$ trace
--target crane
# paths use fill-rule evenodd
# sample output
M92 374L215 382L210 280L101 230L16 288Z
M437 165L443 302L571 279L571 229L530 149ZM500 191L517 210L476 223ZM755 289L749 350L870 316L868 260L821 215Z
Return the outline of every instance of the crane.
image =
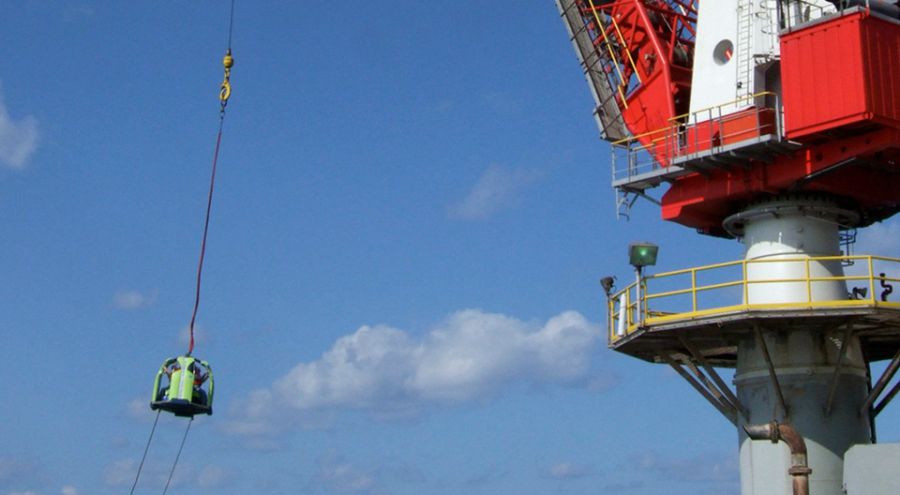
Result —
M900 383L890 386L900 365L900 303L891 299L892 285L900 281L900 259L877 255L853 255L850 250L857 231L900 212L900 2L887 0L555 0L594 100L594 113L602 138L609 142L617 212L626 217L636 201L643 198L659 205L661 217L706 235L740 239L746 247L744 259L646 276L642 270L655 262L656 251L639 242L631 246L652 253L650 260L632 252L637 279L617 292L607 288L609 347L649 362L668 364L738 429L742 495L886 494L900 484L900 476L888 467L900 463L900 445L876 444L875 419L900 390ZM720 368L734 369L734 390L721 378ZM879 376L871 365L888 362ZM877 478L866 474L874 463Z

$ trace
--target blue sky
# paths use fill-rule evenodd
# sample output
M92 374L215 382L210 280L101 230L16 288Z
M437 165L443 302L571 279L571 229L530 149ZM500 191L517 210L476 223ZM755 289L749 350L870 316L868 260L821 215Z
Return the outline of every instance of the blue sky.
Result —
M607 351L600 327L605 318L599 278L610 273L629 279L625 248L631 240L648 239L662 244L660 270L741 258L742 246L661 222L652 204L639 203L630 222L615 221L607 145L599 141L591 114L591 99L553 1L508 3L382 1L345 3L237 0L233 93L225 129L194 354L212 362L216 375L216 414L196 419L170 493L451 494L717 494L737 488L736 431L671 371ZM209 168L217 121L217 91L226 39L227 2L3 1L0 31L0 353L5 399L0 406L0 495L106 495L128 491L154 417L146 403L160 362L186 350L185 331L190 314ZM136 494L160 491L186 423L163 417ZM861 232L858 252L900 256L898 221L890 221ZM900 415L894 406L880 415L880 441L900 441Z

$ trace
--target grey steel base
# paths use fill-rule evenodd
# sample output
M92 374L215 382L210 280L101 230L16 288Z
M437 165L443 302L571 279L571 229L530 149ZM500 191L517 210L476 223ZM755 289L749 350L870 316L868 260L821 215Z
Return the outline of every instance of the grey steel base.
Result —
M739 346L735 382L738 398L750 417L743 418L744 424L761 424L774 421L791 424L805 440L808 453L810 493L817 495L843 495L843 461L845 452L853 445L871 443L871 434L868 415L858 413L867 396L866 368L857 338L842 343L840 334L828 331L792 330L769 331L760 329L766 346L761 346L758 339L748 339ZM792 495L791 475L787 474L792 462L785 443L774 444L768 441L751 441L739 427L741 482L741 495ZM833 381L842 345L847 345L837 382ZM826 412L829 395L835 396L830 411Z

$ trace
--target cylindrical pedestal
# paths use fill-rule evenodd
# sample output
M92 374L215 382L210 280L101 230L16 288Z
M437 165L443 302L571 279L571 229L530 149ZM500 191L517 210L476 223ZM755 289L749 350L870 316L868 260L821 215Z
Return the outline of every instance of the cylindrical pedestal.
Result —
M761 330L787 407L787 416L781 411L778 396L761 346L752 337L739 345L738 364L735 379L738 399L748 412L747 424L764 424L776 420L790 423L805 439L810 469L810 493L816 495L842 495L843 455L852 445L871 443L868 416L857 413L867 395L866 371L858 340L854 338L842 343L842 333L821 328ZM792 486L788 470L791 465L789 451L785 443L773 444L767 441L751 441L739 427L741 484L741 495L792 495ZM840 352L843 345L847 347L834 394L833 406L827 416L825 410Z
M818 495L842 495L843 455L853 445L872 441L868 416L858 412L867 395L866 367L858 340L852 336L844 343L844 333L827 324L811 325L774 323L759 329L765 348L753 333L739 343L735 381L738 399L748 412L747 424L763 424L775 421L790 423L805 440L808 454L810 494ZM840 260L811 260L810 257L840 256L839 226L852 225L856 220L854 214L825 199L786 197L752 206L726 220L726 228L741 237L747 248L747 303L785 304L789 308L805 302L842 300L847 298L846 282L840 280L821 280L844 275ZM741 495L792 495L788 446L765 441L751 441L740 427ZM782 407L770 366L774 369L786 411ZM833 387L835 372L844 347L838 379ZM835 396L830 411L826 411L829 395Z

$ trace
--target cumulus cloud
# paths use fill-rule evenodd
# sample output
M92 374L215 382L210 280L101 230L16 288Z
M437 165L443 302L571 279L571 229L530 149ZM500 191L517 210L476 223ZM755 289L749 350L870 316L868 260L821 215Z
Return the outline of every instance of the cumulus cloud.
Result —
M25 167L32 154L36 150L39 136L37 121L33 116L27 116L17 121L10 116L4 103L2 92L0 92L0 163L14 169L20 169Z
M182 460L171 481L171 487L186 486L192 486L204 488L213 488L223 486L228 478L227 471L219 466L207 465L201 467ZM134 482L139 464L134 458L126 458L112 462L106 466L104 478L106 485L113 487L131 486ZM141 486L146 485L162 488L167 483L171 468L170 464L158 461L148 460L142 469L140 479ZM63 492L63 495L77 495L77 490L71 494Z
M577 464L568 462L564 462L553 465L545 472L547 477L563 480L567 480L583 478L594 474L593 470L590 466Z
M24 476L27 472L31 471L31 467L19 460L8 456L0 456L0 482L18 479Z
M859 235L859 241L854 251L864 254L875 254L883 256L896 257L900 257L900 218L896 217L860 230Z
M222 467L211 465L207 465L200 470L197 476L197 486L205 488L213 488L223 486L227 480L227 471Z
M331 491L350 493L363 493L370 492L375 486L375 479L373 475L353 465L335 453L328 452L318 460L318 468L313 480L314 484L323 485Z
M523 191L538 179L540 174L536 170L520 169L508 169L492 163L482 174L465 198L449 208L449 216L456 219L467 220L484 220L504 209L510 208L518 202Z
M736 453L723 454L711 453L700 454L692 457L678 458L664 458L653 452L647 452L632 459L631 465L643 473L654 473L661 479L684 482L719 483L737 488L739 473L738 459ZM727 490L731 493L735 490Z
M194 331L194 336L195 346L204 346L211 345L211 339L206 329L195 324ZM188 346L190 342L190 328L188 324L180 330L178 337L178 343L184 346Z
M590 357L600 333L599 328L574 311L563 312L542 324L527 323L508 316L471 309L454 313L421 338L415 338L401 330L382 325L362 327L352 334L342 337L318 360L299 364L269 387L252 392L233 413L238 419L228 422L226 430L234 434L255 435L270 433L282 424L273 420L272 411L284 410L303 413L302 418L321 421L334 411L345 409L365 411L382 417L414 414L430 404L455 404L492 397L511 384L580 384L588 386Z
M69 485L65 486L61 489L61 495L79 495L79 493L77 489L73 486Z
M900 258L900 218L894 217L883 222L877 223L859 231L858 241L853 250L854 254L881 256L896 258ZM875 277L884 272L887 278L900 279L900 264L890 261L874 260L872 267ZM848 275L868 275L868 266L866 262L857 261L854 266L850 267L846 270ZM847 284L853 286L866 286L865 282L856 281ZM878 297L882 290L876 279L876 287L875 296ZM897 282L891 282L897 290ZM896 292L890 297L894 298L898 295Z
M158 291L153 291L145 293L135 290L121 290L116 292L113 298L113 302L116 308L124 310L134 310L143 309L153 305L157 301L158 295Z
M133 459L122 459L113 462L106 467L105 474L105 481L108 486L124 486L133 482L137 468L137 462Z

